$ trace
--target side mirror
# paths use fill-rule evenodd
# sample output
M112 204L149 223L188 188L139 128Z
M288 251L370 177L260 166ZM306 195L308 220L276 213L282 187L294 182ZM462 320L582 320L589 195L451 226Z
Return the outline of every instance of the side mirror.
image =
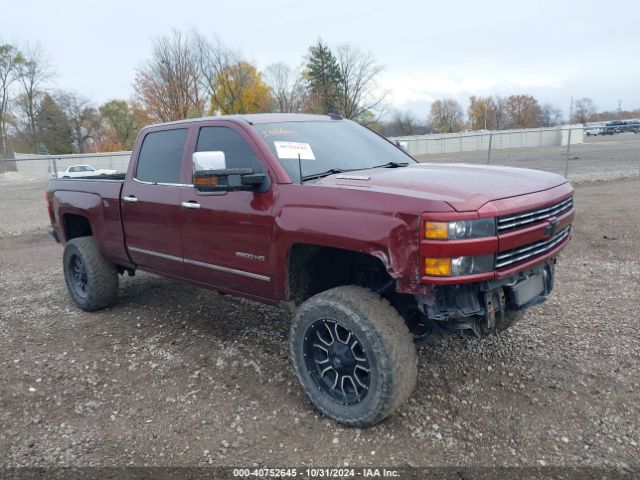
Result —
M193 184L195 189L200 192L207 193L222 193L230 191L252 191L263 192L267 191L270 185L269 178L265 173L255 173L253 169L249 168L237 168L227 169L224 152L218 151L210 151L208 152L195 152L193 155Z
M200 152L195 152L192 157L193 169L194 172L210 170L221 170L226 169L226 164L225 153L222 151L202 151Z

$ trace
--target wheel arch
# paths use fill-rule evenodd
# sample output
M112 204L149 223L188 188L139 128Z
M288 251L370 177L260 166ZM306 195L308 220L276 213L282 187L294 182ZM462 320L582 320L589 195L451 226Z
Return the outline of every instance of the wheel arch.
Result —
M285 289L285 298L294 305L298 306L307 299L318 293L339 286L356 284L377 291L394 286L395 281L388 271L388 265L386 256L383 252L377 251L370 252L310 243L295 243L290 245L287 251L284 285Z

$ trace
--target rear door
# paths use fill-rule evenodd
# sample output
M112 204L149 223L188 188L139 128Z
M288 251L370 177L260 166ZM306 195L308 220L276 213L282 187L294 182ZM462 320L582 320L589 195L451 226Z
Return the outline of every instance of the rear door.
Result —
M274 221L272 214L273 184L269 191L262 193L243 191L228 192L220 194L200 194L193 187L181 190L181 204L186 206L182 212L182 236L185 271L189 278L217 287L269 298L273 297L274 291L271 274L272 240ZM227 168L251 168L257 173L265 173L265 163L256 147L246 133L232 123L217 121L213 124L201 126L197 133L196 151L224 151Z
M180 233L181 210L180 203L181 191L190 187L181 182L181 168L189 131L187 127L178 128L174 127L148 132L143 139L133 174L124 184L121 196L121 208L127 249L133 262L143 269L179 276L184 274Z

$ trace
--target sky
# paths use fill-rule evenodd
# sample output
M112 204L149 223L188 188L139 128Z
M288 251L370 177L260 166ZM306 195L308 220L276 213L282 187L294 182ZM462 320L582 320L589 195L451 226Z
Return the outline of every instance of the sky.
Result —
M195 29L211 38L217 37L261 68L280 60L299 67L309 46L320 37L331 46L346 42L371 53L385 69L378 79L379 88L387 92L389 109L411 110L420 119L426 119L431 101L441 98L456 98L466 107L470 95L532 94L542 103L553 103L567 116L572 98L590 97L600 110L631 109L640 108L640 2L634 0L603 1L491 0L424 1L324 0L318 3L301 0L210 0L206 1L88 0L0 0L0 43L42 44L57 75L52 87L77 91L99 104L114 98L132 98L135 72L150 55L153 39L174 29Z

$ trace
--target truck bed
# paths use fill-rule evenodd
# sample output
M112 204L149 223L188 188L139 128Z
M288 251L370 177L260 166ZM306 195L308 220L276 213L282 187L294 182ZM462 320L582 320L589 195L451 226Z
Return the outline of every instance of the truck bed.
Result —
M130 261L125 246L120 207L120 196L124 181L124 174L116 174L95 177L51 179L48 184L47 194L51 202L52 212L58 212L51 218L54 229L61 240L65 241L65 232L72 228L84 228L77 217L88 217L90 228L90 233L96 239L100 251L104 257L119 265L128 265Z

